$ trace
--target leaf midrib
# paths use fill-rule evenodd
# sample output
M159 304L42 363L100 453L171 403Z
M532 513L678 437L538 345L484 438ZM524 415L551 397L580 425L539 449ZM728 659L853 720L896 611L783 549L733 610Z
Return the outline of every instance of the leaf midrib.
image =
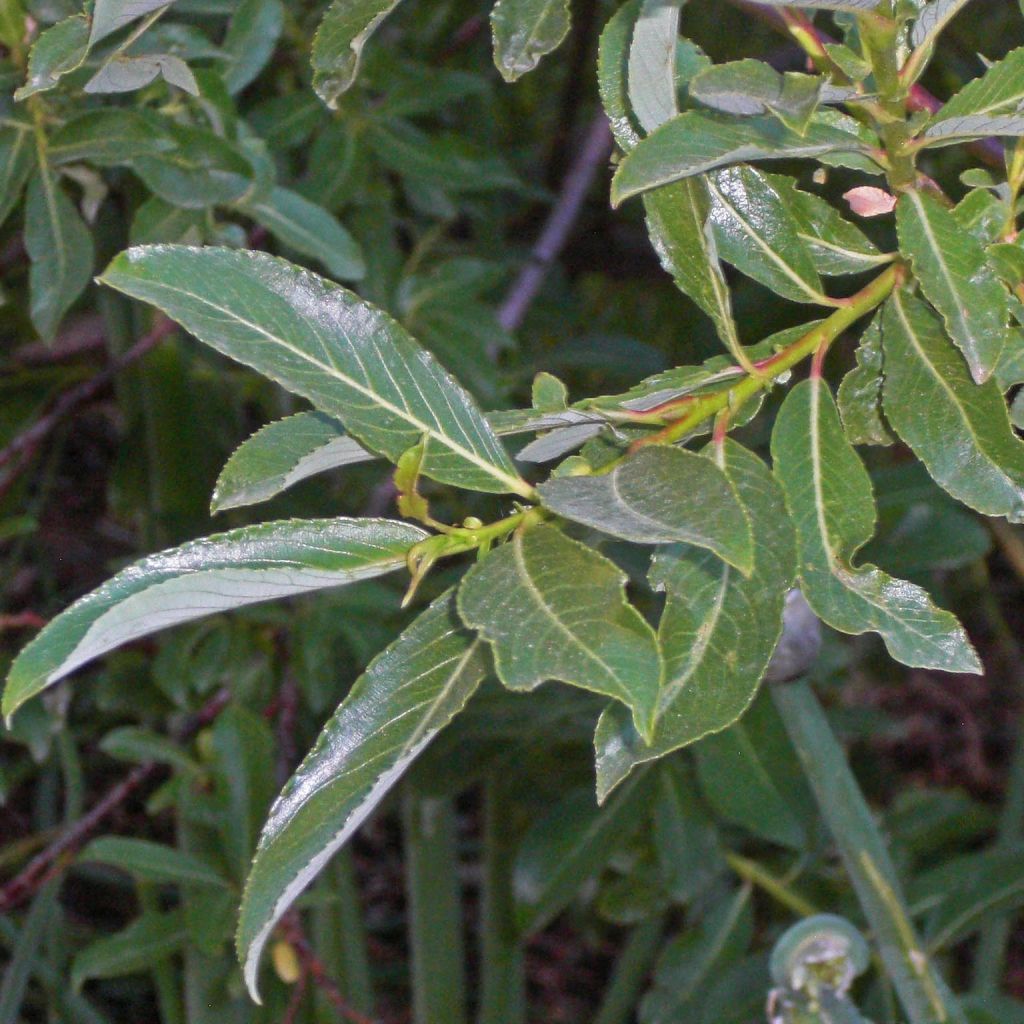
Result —
M395 405L379 394L345 374L333 363L326 363L229 309L184 288L157 284L169 291L190 298L216 312L222 314L253 331L268 341L276 344L313 366L344 383L394 415L417 428L420 433L436 439L445 447L462 457L508 487L514 493L523 494L523 483L459 444L446 435L438 432L437 428L420 420L409 411ZM390 368L382 363L383 367L390 377Z

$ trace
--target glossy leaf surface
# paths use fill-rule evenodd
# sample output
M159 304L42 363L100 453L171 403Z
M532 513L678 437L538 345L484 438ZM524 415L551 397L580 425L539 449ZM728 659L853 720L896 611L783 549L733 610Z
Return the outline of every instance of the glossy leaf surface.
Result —
M570 12L567 0L497 0L491 14L495 64L506 81L514 81L535 68L541 59L560 45L570 28Z
M1008 340L1007 321L1008 315L1004 290L987 261L984 249L975 238L961 229L956 220L935 198L923 192L913 191L904 195L897 205L897 224L901 251L910 258L916 276L925 295L941 314L951 337L964 354L976 382L981 383L990 377Z
M334 519L270 523L234 530L153 555L128 568L57 616L19 655L9 673L3 701L3 713L9 717L22 703L92 659L132 640L181 623L253 603L292 596L379 575L403 566L407 549L425 537L424 531L407 524L385 520Z
M985 514L1005 517L1015 522L1024 521L1024 443L1014 433L1000 388L994 379L980 386L974 383L935 315L919 300L901 290L887 302L884 320L884 346L886 361L884 394L886 417L940 485L959 500Z
M861 150L861 142L857 137L830 125L812 124L803 137L772 118L737 118L691 111L671 119L642 141L621 163L612 183L612 203L617 206L630 197L675 181L734 163L773 158L811 157L829 153Z
M134 297L156 305L207 344L252 367L341 420L354 437L394 461L423 439L427 440L422 473L440 481L494 493L528 493L506 453L466 391L390 317L343 288L288 263L259 253L171 246L134 248L116 258L102 277L103 282Z
M389 647L376 657L355 684L274 804L265 825L244 893L237 942L248 988L255 997L260 956L275 923L370 814L431 740L464 706L489 669L482 643L464 629L456 617L451 593L437 599Z
M314 74L314 88L329 107L335 108L339 98L354 82L364 46L377 27L398 4L401 0L333 0L322 20L313 42L312 63Z
M844 433L833 396L822 378L813 378L796 385L783 401L772 436L772 456L797 533L801 589L814 612L834 629L855 635L873 630L881 635L891 655L905 664L948 671L981 672L981 665L963 629L951 614L936 607L923 588L889 576L873 565L854 568L852 558L874 533L875 507L869 476Z

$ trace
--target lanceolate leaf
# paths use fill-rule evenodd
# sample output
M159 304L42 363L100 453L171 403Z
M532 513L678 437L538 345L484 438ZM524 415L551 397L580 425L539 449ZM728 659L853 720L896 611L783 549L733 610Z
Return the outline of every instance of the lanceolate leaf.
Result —
M707 228L710 200L704 178L694 177L644 196L648 234L665 270L672 275L678 287L706 312L727 349L739 359L740 342L733 316L730 295L715 249L715 238ZM599 57L599 83L604 106L617 142L623 150L630 151L641 138L630 118L627 69L630 52L630 29L640 3L627 3L613 16L601 37ZM648 49L657 51L657 29L664 30L665 26L656 18L646 23L644 61L653 65L653 57L648 57ZM657 110L675 109L675 97L652 92L648 100L650 116ZM655 74L652 66L651 73L643 79L646 89L654 90L661 77Z
M256 997L259 958L274 925L322 869L334 853L344 845L433 738L462 709L489 669L484 646L458 623L450 591L427 608L398 639L374 659L327 724L320 737L271 808L247 882L240 913L237 943L249 991Z
M363 47L379 25L401 0L334 0L324 16L313 42L312 63L314 74L314 88L328 106L335 109L339 97L352 85L357 74Z
M224 82L232 94L238 94L255 79L267 64L273 55L284 24L285 10L281 0L242 0L235 9L224 41L223 48L231 61L224 74Z
M3 697L3 714L9 718L24 702L89 661L128 642L175 625L253 603L292 596L379 575L403 566L407 550L426 536L422 530L405 523L376 519L340 519L276 522L234 530L150 556L124 570L51 621L21 653L11 667Z
M281 242L303 255L319 261L335 279L350 281L360 280L365 274L366 268L359 244L330 212L293 191L280 187L274 187L269 194L241 207L246 213L263 226Z
M917 278L925 295L941 314L952 339L963 352L975 381L981 383L990 377L1008 340L1008 313L1004 290L988 261L981 243L960 228L955 217L932 196L912 190L902 197L897 206L897 224L901 251L910 258Z
M602 800L637 764L657 758L731 725L752 701L780 634L785 595L794 578L796 555L793 528L787 516L778 514L782 504L782 492L763 461L733 441L724 443L724 467L750 517L756 539L753 570L748 579L707 552L685 545L666 546L656 553L650 576L652 584L666 592L667 600L658 631L665 664L665 682L661 691L652 743L645 744L621 710L613 704L601 716L595 737L598 794Z
M821 619L843 633L858 634L873 630L881 635L891 655L905 664L948 671L981 672L981 665L961 626L951 614L936 607L921 587L891 577L870 564L855 569L850 560L874 533L875 509L870 478L844 433L833 397L820 376L795 385L782 404L772 436L772 456L797 533L800 584L809 605Z
M218 512L266 501L309 476L331 469L372 459L373 455L346 434L338 421L322 413L304 412L268 424L238 447L225 465L216 483L211 504L211 511Z
M643 0L634 24L628 59L628 97L634 113L642 128L650 133L679 112L675 75L676 49L679 33L679 14L685 0Z
M39 167L29 183L25 211L25 245L31 261L30 276L30 307L32 321L43 340L52 340L64 315L86 287L92 274L94 258L92 235L75 207L59 185L57 177L49 167Z
M813 122L802 137L771 117L741 118L691 111L672 118L640 143L621 163L612 183L612 201L617 206L632 196L684 178L738 162L774 158L810 157L833 152L854 152L862 150L862 143L857 137L841 129Z
M422 473L440 481L487 492L529 494L529 487L519 479L509 457L466 391L390 317L341 287L279 259L255 252L175 246L133 248L115 259L102 277L103 282L141 300L153 303L214 349L254 368L341 420L349 431L365 445L395 461L407 450L425 439Z
M901 438L911 447L937 482L959 500L987 515L1003 516L1015 522L1024 521L1024 444L1014 434L1003 396L995 379L979 386L970 379L957 352L943 332L940 322L924 304L901 290L888 301L884 321L885 378L884 393L886 414Z
M981 124L985 120L1018 114L1024 98L1024 46L1012 51L1002 60L993 65L980 77L970 82L945 104L932 120L927 134L944 123L969 118L976 124Z
M462 619L491 642L498 676L512 690L532 690L546 680L557 680L612 697L629 706L639 732L649 734L661 679L661 660L652 628L627 601L624 592L625 574L598 552L564 536L556 527L540 525L516 534L512 540L490 553L467 573L459 589L458 606Z
M567 0L497 0L491 15L495 63L505 81L514 81L535 68L541 59L560 45L570 28L570 12Z
M683 542L711 550L746 574L750 572L754 563L754 546L750 522L729 476L710 459L678 447L650 446L642 449L608 474L592 476L567 476L549 480L538 488L544 505L564 517L634 543L651 544Z
M881 315L877 313L862 336L856 352L856 366L847 373L838 388L837 399L845 432L850 442L856 445L889 445L894 441L882 415L883 361Z
M31 125L26 125L0 128L0 227L2 225L21 198L22 191L35 164L36 150Z
M800 302L827 304L829 300L822 293L822 285L809 249L800 237L798 225L775 189L762 173L750 166L738 166L712 173L707 180L712 201L710 215L720 256L741 271L784 297Z
M146 912L121 931L92 943L76 954L70 969L70 983L73 990L78 991L90 979L115 978L152 970L154 966L174 955L188 940L188 933L184 925L181 909L166 912Z
M797 188L795 180L784 175L766 174L766 178L788 208L797 225L797 234L811 252L817 271L825 276L858 273L890 261L890 257L881 253L857 227L843 218L837 210L821 197Z
M600 37L598 57L598 83L601 101L617 144L626 151L634 147L641 137L633 122L628 93L628 62L633 26L640 7L640 0L627 0L610 19Z

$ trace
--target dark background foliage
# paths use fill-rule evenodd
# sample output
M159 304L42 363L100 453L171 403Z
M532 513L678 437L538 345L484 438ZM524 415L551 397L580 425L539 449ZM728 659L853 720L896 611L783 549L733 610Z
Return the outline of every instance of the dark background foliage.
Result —
M241 883L269 802L355 677L409 617L397 610L401 582L388 580L191 625L108 656L74 695L58 687L0 733L0 1021L409 1021L416 953L456 990L463 969L473 993L488 956L525 956L530 1021L631 1020L601 1000L614 980L645 1022L759 1020L768 985L764 956L791 915L813 906L856 913L848 886L822 849L820 829L771 706L760 703L740 725L658 770L643 816L599 816L593 805L591 733L600 702L573 691L543 688L530 701L487 687L311 893L304 934L294 920L276 947L263 1010L247 1002L230 943ZM624 389L646 375L719 352L712 326L659 269L636 204L611 212L605 158L567 239L521 323L509 324L508 299L596 121L595 44L612 4L577 0L568 44L517 85L504 84L492 64L486 10L461 0L404 3L367 49L361 78L333 116L309 89L308 51L320 4L288 3L272 52L231 38L244 2L180 0L160 28L200 75L199 119L238 118L280 184L332 213L360 245L367 272L353 287L396 317L466 383L486 410L527 405L536 372L557 373L575 397ZM11 657L43 622L137 556L212 531L208 500L224 458L256 428L300 407L278 388L155 323L143 308L90 283L46 345L30 320L24 215L20 205L0 229L0 661ZM984 679L904 669L886 659L876 638L827 638L815 676L863 786L878 809L922 921L940 870L958 879L999 878L964 914L1010 936L1006 960L983 970L1019 1002L977 1002L976 1021L1024 1021L1024 934L1014 913L1024 900L1024 870L1013 866L1023 794L1024 759L1014 752L1024 691L1021 649L1024 536L952 504L898 446L869 454L882 522L867 557L924 585L963 618L987 665ZM95 239L95 268L145 233L151 184L127 165L84 161L69 185ZM950 30L923 83L941 99L1021 40L1019 9L1005 0L976 0ZM390 475L372 464L314 478L275 498L267 510L220 513L216 529L268 518L390 512ZM682 28L718 60L765 54L778 69L801 69L801 53L743 10L694 0ZM330 270L237 204L175 209L181 237L283 253L320 271ZM736 275L733 301L745 340L754 341L794 322L794 307ZM53 129L82 111L187 101L157 83L138 93L90 99L73 87L48 96ZM700 958L702 903L737 891L736 878L756 887L719 956ZM87 846L99 836L135 837L180 854L161 869L125 870L126 859ZM977 928L955 929L942 954L957 981L977 980ZM501 502L436 489L434 511L449 521L500 511ZM951 148L930 155L925 170L957 197L968 156ZM21 80L13 51L0 60L0 118L23 116L8 95ZM76 11L70 0L34 0L27 8L43 24ZM503 927L518 915L532 923L522 951L502 948ZM826 190L835 199L849 186L848 172L832 172ZM762 419L742 435L754 448L768 441ZM836 367L852 364L852 349L839 344ZM215 878L188 876L195 859ZM882 1020L887 994L869 994Z

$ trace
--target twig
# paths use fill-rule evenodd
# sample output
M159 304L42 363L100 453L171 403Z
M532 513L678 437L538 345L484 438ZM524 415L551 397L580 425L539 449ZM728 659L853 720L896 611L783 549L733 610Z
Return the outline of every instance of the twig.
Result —
M144 356L177 328L172 321L161 318L149 333L93 377L64 392L49 411L0 451L0 469L8 467L6 472L0 479L0 498L6 493L17 477L27 466L41 445L57 426L81 405L93 399L124 369Z
M281 1019L281 1024L294 1024L297 1020L308 985L309 975L308 969L304 969L295 983L284 1015Z
M785 35L792 35L784 13L779 8L766 6L751 0L730 0L732 5L751 14ZM1004 167L1003 143L994 138L986 138L969 143L968 147L983 161L993 166ZM943 102L918 83L911 87L908 99L908 106L913 111L925 111L934 113L943 106ZM803 30L813 34L814 40L823 46L837 42L830 35L813 26L808 21L802 24Z
M26 629L40 629L46 625L46 619L32 611L25 611L20 613L10 614L0 614L0 632L11 630Z
M28 898L43 884L63 868L70 856L74 854L100 824L155 774L159 767L158 762L148 761L136 766L98 801L89 812L79 819L34 858L23 870L0 889L0 913L5 913ZM212 697L201 710L176 732L176 736L181 742L189 739L217 718L230 699L230 691L225 688Z
M594 118L578 155L566 175L558 198L532 251L530 260L513 283L498 311L497 318L504 331L515 331L519 327L542 285L549 268L563 248L576 221L599 166L607 160L611 152L612 140L606 119L603 113ZM491 350L491 356L496 355L496 350Z
M284 915L279 926L282 935L295 951L304 970L335 1008L352 1024L377 1024L374 1020L352 1007L323 963L312 950L294 911Z

